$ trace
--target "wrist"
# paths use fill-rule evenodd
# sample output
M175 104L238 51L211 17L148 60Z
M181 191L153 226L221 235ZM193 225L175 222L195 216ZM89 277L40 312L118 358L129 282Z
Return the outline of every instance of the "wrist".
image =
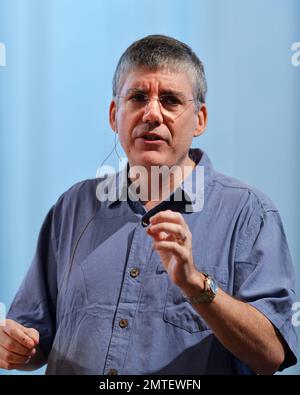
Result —
M218 289L217 283L214 278L209 275L205 273L199 273L197 277L196 284L197 285L189 287L186 291L182 289L185 299L191 304L199 304L211 302L215 299Z
M204 292L205 288L205 275L201 272L195 271L192 275L189 280L185 285L181 287L181 289L185 296L190 297L194 297Z

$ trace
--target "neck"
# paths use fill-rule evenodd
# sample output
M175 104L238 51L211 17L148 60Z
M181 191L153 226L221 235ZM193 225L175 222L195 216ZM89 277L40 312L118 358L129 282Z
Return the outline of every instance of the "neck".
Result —
M135 185L139 185L139 196L146 209L149 210L167 198L182 182L186 178L190 175L195 166L195 162L188 157L180 164L175 164L171 166L161 165L163 166L150 166L142 173L144 174L138 173L140 177L130 177L132 183L138 183Z

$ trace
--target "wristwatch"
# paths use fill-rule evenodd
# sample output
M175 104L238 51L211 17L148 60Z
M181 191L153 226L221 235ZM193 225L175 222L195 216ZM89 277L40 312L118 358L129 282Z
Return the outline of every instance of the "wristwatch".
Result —
M200 294L196 296L190 297L184 295L185 299L191 304L198 304L212 302L216 296L218 290L218 286L216 280L211 276L206 273L202 273L205 277L204 282L204 291Z

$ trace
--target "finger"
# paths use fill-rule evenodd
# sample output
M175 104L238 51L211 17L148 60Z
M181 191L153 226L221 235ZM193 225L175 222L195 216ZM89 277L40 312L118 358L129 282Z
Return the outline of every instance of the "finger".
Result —
M12 364L4 362L1 362L0 360L0 368L8 370L20 369L20 367L25 365L26 363L25 361L25 364Z
M155 224L161 222L166 222L164 221L170 222L177 223L187 227L187 225L183 217L180 213L172 211L173 210L164 210L166 211L161 211L156 214L150 218L150 224Z
M36 329L32 328L29 328L23 327L24 332L25 332L34 342L36 346L39 342L39 333Z
M152 233L149 231L147 231L147 232L152 239L156 241L167 240L174 241L174 236L168 233L161 231L163 232Z
M23 356L10 352L3 348L0 348L0 360L6 362L4 363L13 364L25 364L26 362L30 357L28 356Z
M7 320L6 324L3 329L4 331L7 335L15 340L26 348L28 349L32 349L35 345L35 343L31 337L27 335L24 331L26 328L19 324L13 321Z
M10 352L14 352L18 354L23 356L27 356L27 357L31 354L32 350L25 347L20 344L14 339L9 336L4 332L3 331L0 335L0 343L6 350Z
M168 234L172 235L174 239L178 239L183 241L187 239L188 235L187 230L181 225L176 224L174 223L166 222L162 222L157 224L151 225L150 226L147 230L148 234L153 235L157 234L161 232L165 232Z
M180 261L185 262L189 260L189 254L186 248L173 241L154 241L153 246L156 250L160 250L164 251L169 252L175 255Z
M0 368L7 369L5 370L21 369L28 363L30 362L30 358L28 358L24 363L16 364L11 363L3 361L0 360Z

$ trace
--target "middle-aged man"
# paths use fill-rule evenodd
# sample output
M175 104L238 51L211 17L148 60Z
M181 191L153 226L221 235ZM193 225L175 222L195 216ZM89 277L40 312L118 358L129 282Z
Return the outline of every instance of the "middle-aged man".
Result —
M270 374L295 364L296 335L291 323L291 309L294 298L294 273L286 239L278 211L270 199L258 190L215 171L206 153L199 149L190 149L192 140L203 133L207 124L206 82L202 63L188 46L170 37L152 35L133 43L122 56L115 72L113 84L113 99L110 106L110 123L128 158L128 165L115 176L79 182L63 194L49 212L41 229L36 253L29 271L14 300L0 334L0 366L9 369L34 369L48 362L47 374ZM172 169L168 177L151 170Z

